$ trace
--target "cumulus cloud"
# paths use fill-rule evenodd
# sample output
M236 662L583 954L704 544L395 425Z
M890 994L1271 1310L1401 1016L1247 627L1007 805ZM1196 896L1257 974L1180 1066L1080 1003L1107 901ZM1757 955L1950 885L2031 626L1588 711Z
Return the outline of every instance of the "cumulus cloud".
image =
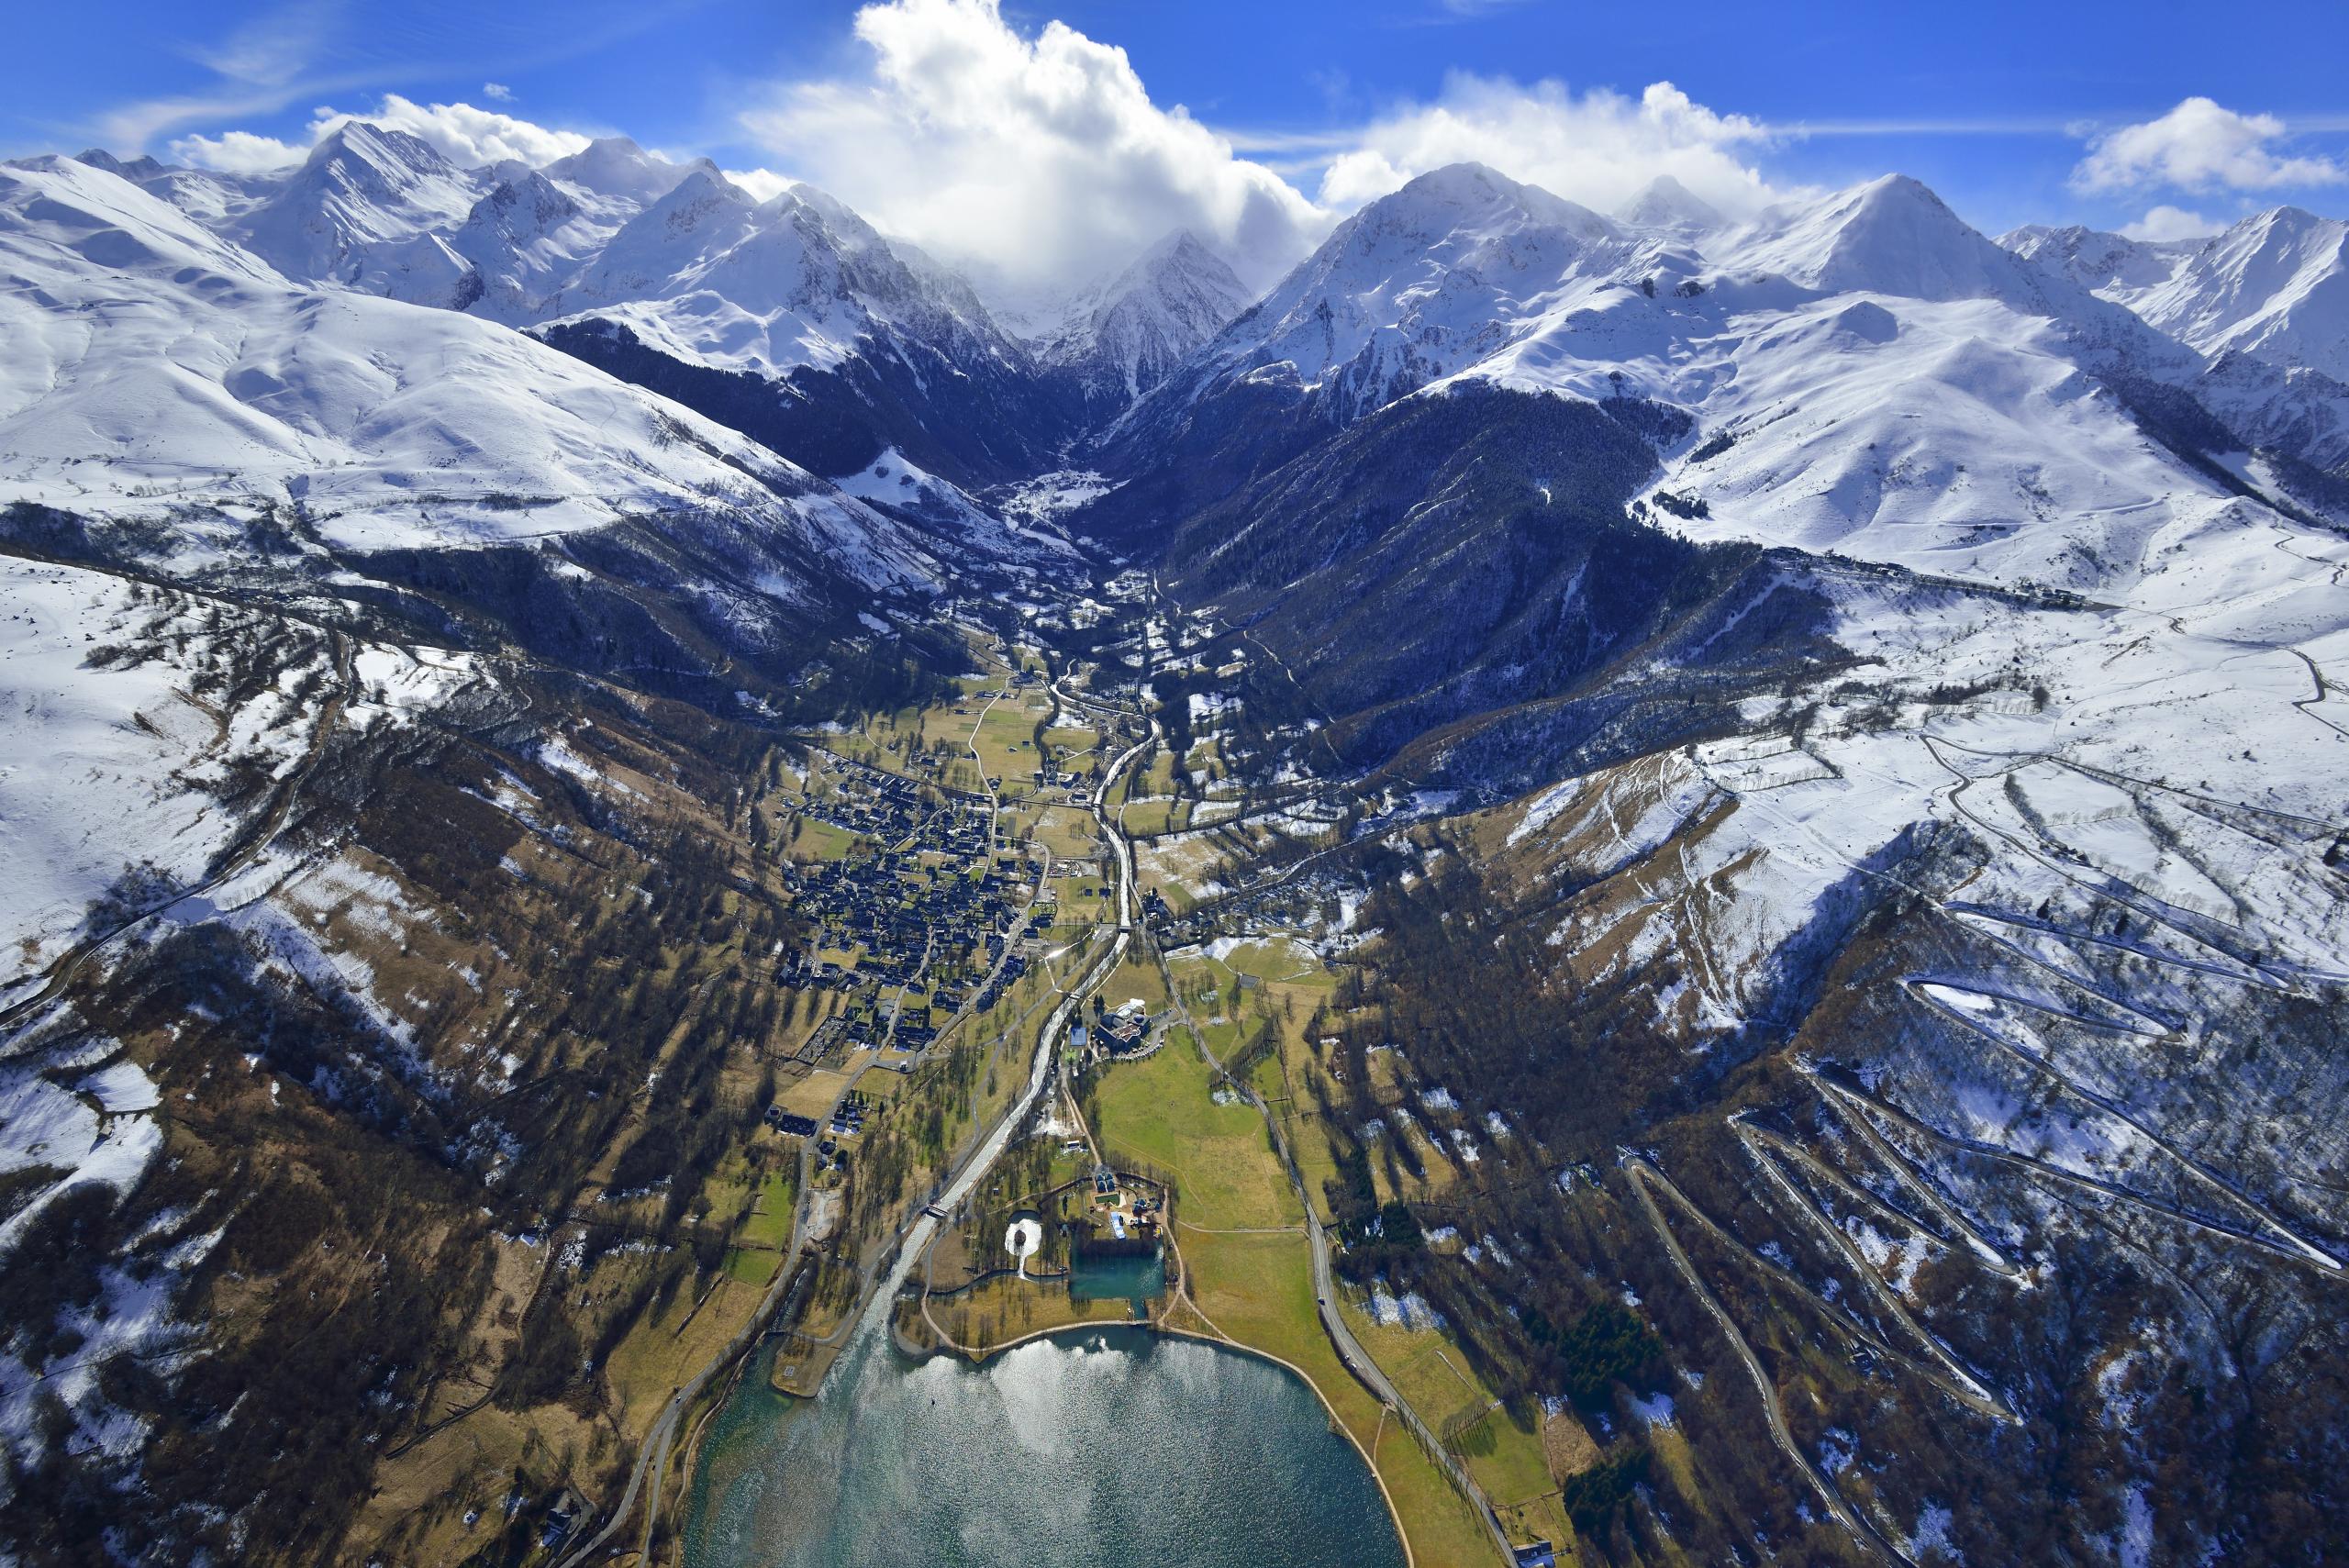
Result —
M514 96L512 89L506 84L495 82L484 83L482 91L484 96L495 102L510 102Z
M2198 192L2267 190L2282 186L2339 183L2343 177L2342 166L2324 157L2287 154L2275 146L2287 137L2286 124L2273 116L2239 114L2205 96L2191 96L2160 117L2096 136L2071 177L2075 188L2088 192L2161 186Z
M462 103L420 105L395 94L386 94L373 111L355 112L319 107L307 128L308 140L298 144L240 130L228 130L217 136L193 135L174 139L167 149L173 161L192 166L233 174L263 173L301 162L318 140L344 124L360 119L412 134L428 142L460 167L473 167L512 158L537 167L585 148L590 139L578 133L547 128L501 113Z
M309 149L243 130L228 130L217 137L192 135L173 140L166 149L172 162L233 175L264 174L298 163L306 156Z
M1456 73L1435 102L1407 106L1377 118L1360 131L1357 146L1331 160L1320 183L1321 203L1341 211L1391 191L1419 173L1453 162L1474 161L1600 211L1620 207L1659 174L1670 174L1705 201L1731 216L1747 216L1780 195L1741 154L1769 140L1766 128L1743 116L1717 114L1669 83L1652 83L1636 99L1604 88L1575 94L1559 81L1523 83Z
M514 159L536 167L585 149L591 139L579 133L551 128L497 111L462 103L420 106L396 94L386 94L373 112L353 113L322 108L308 128L314 141L351 120L364 120L411 134L429 143L462 168Z
M2123 226L2120 231L2125 238L2143 241L2158 242L2203 238L2218 231L2222 225L2198 213L2165 205L2155 205L2140 219Z
M763 203L785 192L796 183L789 177L764 168L721 171L728 181L749 194L755 199ZM674 158L671 161L685 161Z
M1264 282L1299 255L1330 226L1329 217L1271 170L1238 156L1230 142L1181 108L1155 105L1124 51L1055 21L1025 38L1004 20L996 0L884 0L857 13L854 35L872 51L869 71L858 77L788 84L740 117L746 131L796 173L848 202L882 228L974 267L1013 294L1088 279L1181 226L1222 249L1251 282Z

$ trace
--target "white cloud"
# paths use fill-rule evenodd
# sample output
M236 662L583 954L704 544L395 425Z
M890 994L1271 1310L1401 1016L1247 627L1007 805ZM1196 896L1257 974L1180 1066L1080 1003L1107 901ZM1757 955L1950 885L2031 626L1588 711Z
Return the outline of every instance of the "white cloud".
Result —
M192 135L173 140L166 149L172 162L236 175L269 173L301 162L309 149L242 130L228 130L217 137Z
M357 113L320 107L307 127L308 140L298 144L241 130L228 130L217 136L192 135L171 141L168 151L173 160L195 167L238 174L263 173L302 162L317 141L344 124L361 119L411 134L429 143L460 166L472 167L512 158L537 167L585 148L590 139L578 133L547 128L501 113L462 103L420 105L395 94L386 94L373 111Z
M2158 242L2203 238L2216 232L2224 226L2198 213L2165 205L2155 205L2141 219L2123 226L2120 231L2125 238L2143 241Z
M537 166L585 149L591 139L579 133L551 128L499 112L461 103L420 106L396 94L386 94L373 112L358 114L322 108L308 128L314 141L351 120L362 119L412 134L431 144L461 167L472 167L510 158Z
M743 171L723 170L724 177L762 203L769 201L788 189L797 182L763 167Z
M1012 294L1087 279L1180 226L1223 248L1250 280L1262 282L1296 259L1329 227L1330 217L1268 168L1238 156L1230 141L1180 108L1154 105L1125 53L1054 20L1026 39L1004 21L996 0L883 0L858 12L854 34L873 51L869 72L858 78L792 83L741 117L746 130L789 168L857 208L878 226L990 274Z
M249 18L218 42L183 45L180 51L212 74L210 83L176 95L117 105L97 116L93 127L101 144L118 150L142 152L152 139L176 129L274 113L321 92L356 90L359 78L319 72L318 61L335 56L339 12L332 0L287 0Z
M485 97L497 102L511 102L514 96L512 89L505 84L494 82L484 83L482 91Z
M1554 80L1531 84L1458 73L1435 102L1399 107L1362 128L1356 147L1332 160L1319 191L1323 205L1343 210L1389 192L1419 173L1451 163L1472 160L1600 211L1620 207L1659 174L1670 174L1701 198L1731 216L1748 215L1780 196L1739 153L1769 139L1765 128L1742 116L1718 114L1668 83L1653 83L1636 99L1602 88L1576 95Z
M2272 116L2236 114L2207 97L2192 95L2158 118L2097 136L2070 178L2076 188L2087 192L2164 185L2196 192L2264 190L2283 186L2338 183L2344 177L2342 166L2324 157L2285 155L2272 146L2287 135L2285 123Z

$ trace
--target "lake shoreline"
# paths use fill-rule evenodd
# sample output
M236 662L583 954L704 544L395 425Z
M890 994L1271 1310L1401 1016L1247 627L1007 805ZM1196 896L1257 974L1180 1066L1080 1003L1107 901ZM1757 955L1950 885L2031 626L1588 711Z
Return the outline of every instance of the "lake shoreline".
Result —
M1202 1333L1125 1321L1054 1326L994 1350L1059 1341L1022 1357L952 1357L978 1379L927 1367L941 1351L908 1345L893 1320L888 1340L867 1340L855 1374L816 1399L770 1396L762 1378L749 1375L726 1401L749 1400L699 1432L696 1496L686 1511L687 1562L702 1568L732 1568L742 1562L877 1564L876 1540L998 1539L1008 1499L1041 1483L1028 1467L1056 1444L1130 1456L1132 1470L1160 1472L1187 1502L1111 1484L1100 1492L1087 1536L1217 1568L1274 1563L1312 1568L1342 1562L1417 1568L1386 1485L1312 1379L1275 1355ZM777 1559L777 1520L813 1520L816 1532ZM1198 1511L1206 1497L1252 1497L1248 1507ZM1311 1517L1317 1523L1291 1537L1265 1525ZM741 1555L755 1540L766 1554Z
M1091 1333L1126 1333L1193 1341L1251 1356L1277 1366L1298 1379L1313 1393L1331 1430L1344 1437L1370 1473L1384 1500L1406 1568L1416 1568L1416 1559L1393 1495L1374 1458L1341 1419L1328 1395L1308 1372L1274 1352L1228 1337L1174 1326L1156 1320L1065 1324L1029 1330L976 1353L950 1344L918 1348L907 1342L894 1313L889 1320L892 1348L916 1363L941 1357L953 1357L974 1370L981 1369L1008 1351L1039 1340Z

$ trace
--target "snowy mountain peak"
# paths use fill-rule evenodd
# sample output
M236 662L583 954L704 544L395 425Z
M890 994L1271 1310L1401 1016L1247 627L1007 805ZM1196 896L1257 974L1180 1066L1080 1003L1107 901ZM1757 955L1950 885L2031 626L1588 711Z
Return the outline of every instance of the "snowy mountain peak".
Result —
M538 171L525 170L519 175L503 180L476 204L467 222L493 222L510 236L540 233L579 214L579 205L558 185Z
M689 230L700 227L710 216L725 209L751 210L761 205L753 197L712 168L696 166L688 170L669 191L648 206L642 217L672 230Z
M1909 176L1894 174L1848 188L1809 206L1767 214L1745 259L1760 269L1822 292L1865 292L1927 300L1994 297L2022 306L2035 302L2041 291L2037 274L2020 260L1967 225L1928 187Z
M511 172L475 204L462 227L450 239L451 248L473 265L480 280L481 295L475 306L481 313L509 320L525 319L577 264L577 258L605 239L610 230L588 218L572 191L539 171L514 164Z
M90 148L75 155L75 161L137 182L163 173L166 167L150 156L142 156L128 161L121 160L103 149Z
M1529 223L1559 229L1586 241L1617 238L1617 228L1603 216L1534 186L1519 183L1479 162L1462 162L1442 167L1416 177L1394 193L1368 206L1357 218L1375 232L1418 235L1429 238Z
M27 244L48 246L114 274L186 279L191 286L210 288L219 277L283 286L283 280L259 260L214 234L183 212L121 176L82 161L43 156L0 165L0 231ZM0 335L16 347L14 359L19 366L39 363L38 337ZM39 289L25 297L38 305Z
M440 237L464 221L481 193L479 179L458 170L430 144L406 133L353 119L323 136L303 164L273 194L232 225L233 236L291 277L339 283L418 304L462 305L473 296L472 271Z
M1630 228L1699 232L1720 228L1724 220L1722 215L1668 173L1652 180L1617 216L1620 221Z
M1999 246L2093 292L2103 294L2151 287L2168 281L2184 258L2201 246L2201 241L2145 242L2077 225L2055 227L2036 225L2021 227L1998 238Z
M2246 217L2207 242L2167 281L2132 303L2150 320L2207 353L2248 352L2284 368L2311 368L2337 381L2349 382L2349 224L2288 205Z
M1180 327L1197 345L1251 303L1252 296L1225 260L1186 228L1174 231L1153 245L1113 280L1104 292L1100 315L1103 319L1119 315L1146 314Z
M1187 268L1209 267L1228 272L1230 267L1188 228L1180 228L1167 234L1146 250L1128 272L1145 265L1176 265Z
M548 176L577 186L593 195L628 201L640 206L652 203L674 188L688 172L690 168L648 153L627 136L597 139L586 148L544 166Z
M1595 285L1617 283L1638 247L1620 228L1598 213L1475 163L1460 163L1424 173L1354 214L1219 339L1202 373L1293 376L1308 386L1334 386L1350 417L1484 359L1503 344L1536 299L1573 280Z
M2286 205L2252 215L2210 239L2147 243L2076 226L2022 228L2001 237L2000 244L2052 274L2063 277L2136 313L2151 325L2213 360L2242 354L2285 372L2312 370L2335 382L2349 382L2349 225Z
M1088 403L1123 408L1160 382L1250 303L1252 296L1225 261L1186 228L1166 234L1115 276L1073 301L1066 319L1037 343L1038 357L1046 364L1073 371Z
M304 172L382 198L402 195L432 181L456 177L458 171L434 146L410 133L361 120L350 120L321 137L304 161Z

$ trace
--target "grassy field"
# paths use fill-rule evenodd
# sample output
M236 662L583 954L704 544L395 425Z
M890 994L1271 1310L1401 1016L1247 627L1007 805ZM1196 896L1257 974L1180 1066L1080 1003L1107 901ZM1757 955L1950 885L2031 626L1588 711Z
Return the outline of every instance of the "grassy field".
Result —
M620 1407L622 1427L632 1431L645 1431L674 1392L717 1354L748 1320L760 1299L763 1279L756 1285L731 1275L720 1278L697 1305L691 1289L681 1290L657 1317L649 1314L614 1351L606 1367L606 1380ZM776 1258L772 1254L753 1254L764 1260L770 1274Z
M1114 1156L1121 1151L1173 1173L1179 1195L1177 1244L1204 1326L1301 1367L1314 1379L1366 1451L1377 1446L1376 1462L1403 1514L1418 1562L1429 1564L1490 1562L1495 1553L1471 1509L1408 1437L1384 1440L1382 1407L1342 1366L1318 1319L1300 1206L1267 1141L1261 1116L1238 1098L1218 1106L1212 1097L1209 1068L1186 1043L1177 1040L1144 1062L1112 1066L1096 1098L1097 1129Z
M1101 993L1109 1007L1114 1008L1126 1000L1139 998L1150 1012L1156 1013L1169 1005L1163 979L1156 963L1144 957L1138 947L1103 983Z
M1034 792L1033 772L1040 764L1032 739L1037 722L1049 710L1039 705L1008 697L995 704L978 722L973 743L987 774L1002 780L999 794L1005 800L1023 797Z
M1268 1148L1262 1120L1254 1110L1235 1097L1219 1106L1211 1098L1208 1068L1186 1044L1176 1040L1142 1062L1111 1066L1097 1097L1096 1130L1109 1155L1133 1157L1171 1173L1176 1183L1186 1251L1189 1228L1225 1229L1301 1226L1304 1219L1294 1193Z
M1056 858L1084 858L1099 852L1099 844L1091 815L1076 807L1042 807L1036 815L1030 835L1050 850Z
M930 1316L962 1346L983 1354L1010 1340L1032 1333L1097 1322L1128 1322L1130 1311L1126 1301L1111 1299L1080 1301L1072 1296L1064 1283L1001 1277L985 1282L959 1296L930 1300Z
M729 1279L763 1291L771 1282L782 1261L782 1254L774 1251L738 1247L729 1251L725 1262L725 1272Z
M756 1207L739 1232L741 1241L753 1245L777 1248L788 1243L793 1216L793 1183L790 1174L779 1170L767 1175L761 1186Z
M1445 1566L1496 1562L1498 1557L1473 1510L1419 1448L1342 1365L1319 1322L1312 1290L1308 1251L1301 1235L1202 1235L1186 1231L1181 1245L1198 1309L1225 1335L1274 1354L1305 1371L1319 1387L1345 1427L1373 1457L1402 1518L1418 1563Z
M1532 1504L1557 1489L1548 1472L1538 1427L1519 1425L1506 1409L1498 1407L1496 1395L1471 1368L1467 1358L1449 1331L1378 1325L1349 1301L1340 1306L1350 1329L1401 1394L1437 1432L1463 1432L1456 1449L1496 1507Z
M1120 807L1119 823L1130 835L1150 836L1181 831L1189 826L1194 805L1190 799L1170 796L1155 796L1132 799Z
M1144 887L1154 887L1178 913L1186 912L1199 903L1224 861L1224 852L1206 835L1189 835L1180 838L1137 846L1137 873Z
M863 836L810 817L802 817L796 822L793 835L788 841L787 851L791 858L806 863L846 859L852 851L867 841Z

